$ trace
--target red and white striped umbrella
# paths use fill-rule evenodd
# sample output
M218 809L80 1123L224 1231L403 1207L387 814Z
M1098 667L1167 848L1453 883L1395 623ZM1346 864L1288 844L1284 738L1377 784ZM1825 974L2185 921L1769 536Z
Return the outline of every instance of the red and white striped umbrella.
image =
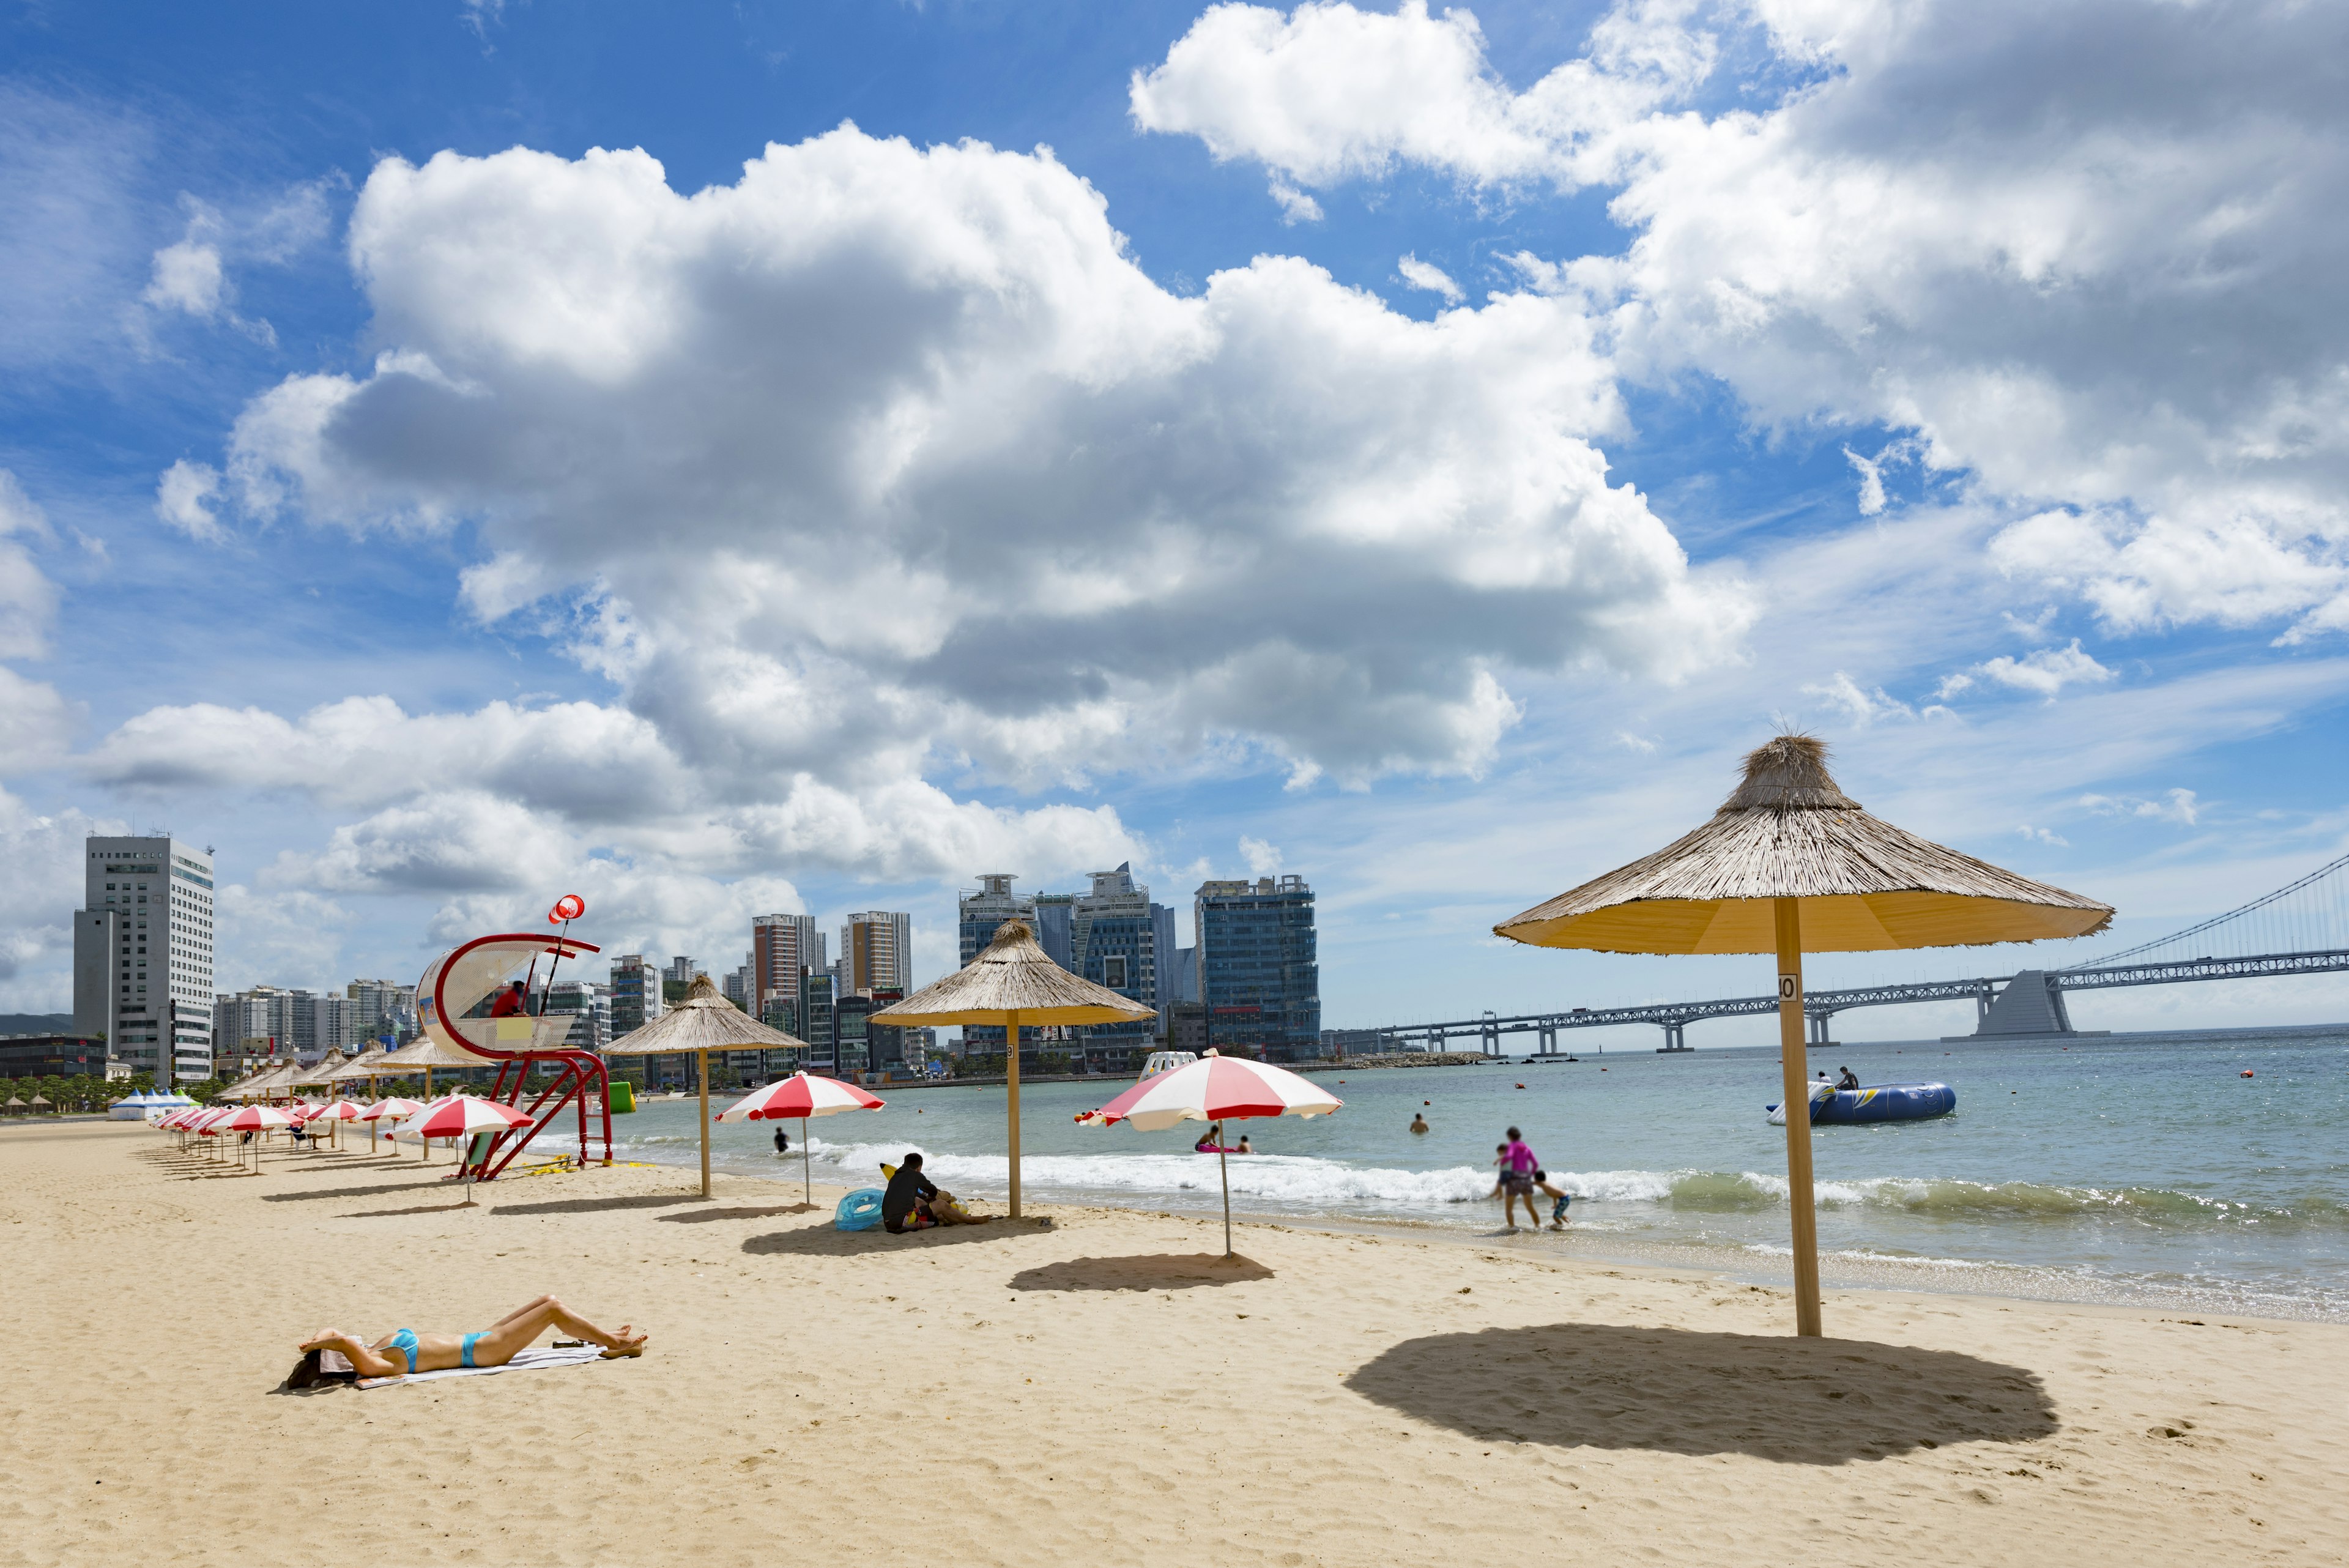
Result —
M388 1096L364 1108L357 1119L370 1122L377 1122L387 1118L396 1120L403 1119L424 1108L424 1103L393 1096Z
M1279 1067L1238 1057L1224 1057L1212 1049L1198 1060L1147 1079L1097 1110L1077 1119L1085 1125L1106 1127L1124 1121L1142 1130L1161 1130L1185 1120L1208 1122L1288 1115L1309 1116L1336 1112L1343 1103L1300 1075Z
M206 1130L215 1133L262 1133L295 1125L295 1119L278 1107L264 1105L251 1105L235 1109L208 1125ZM256 1172L258 1168L261 1148L257 1144L254 1150Z
M465 1137L480 1132L499 1132L532 1125L531 1117L502 1103L466 1094L445 1096L429 1104L390 1131L394 1138Z
M337 1099L313 1110L305 1120L320 1121L347 1121L359 1119L365 1113L366 1107L347 1099Z
M783 1080L764 1086L719 1114L715 1121L801 1119L854 1110L879 1110L885 1102L853 1084L801 1071Z
M217 1133L220 1129L219 1124L233 1112L233 1107L214 1106L207 1108L200 1116L191 1119L190 1126L191 1129L208 1136Z
M210 1125L212 1131L220 1132L265 1131L293 1126L295 1120L281 1108L265 1105L253 1105L235 1109Z
M1294 1072L1245 1058L1225 1057L1211 1049L1196 1061L1148 1078L1098 1110L1077 1116L1079 1124L1104 1127L1125 1122L1142 1130L1160 1130L1187 1120L1213 1123L1227 1120L1285 1116L1309 1116L1334 1113L1343 1103ZM1216 1149L1223 1186L1227 1258L1232 1255L1228 1177L1225 1149Z
M806 1118L854 1110L881 1110L885 1103L854 1085L829 1077L810 1075L803 1070L754 1092L712 1118L719 1121L801 1119L804 1194L812 1202L812 1177L810 1147L805 1127Z

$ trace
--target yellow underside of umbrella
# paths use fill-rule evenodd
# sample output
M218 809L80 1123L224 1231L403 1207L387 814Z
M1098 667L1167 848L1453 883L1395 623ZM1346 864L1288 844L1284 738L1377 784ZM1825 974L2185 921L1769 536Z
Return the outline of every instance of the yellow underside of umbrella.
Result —
M1129 1003L1115 1007L1097 1005L1053 1005L1030 1008L951 1008L934 1012L919 1005L917 998L874 1012L871 1019L891 1024L974 1024L1068 1025L1133 1021L1154 1016L1154 1011Z
M1799 898L1802 940L1806 951L1867 951L1989 944L2076 937L2088 933L2110 919L2105 908L2080 909L1945 892L1893 891ZM1550 919L1525 919L1495 927L1497 933L1531 945L1624 953L1663 954L1764 954L1776 951L1774 898L1708 899L1643 899Z

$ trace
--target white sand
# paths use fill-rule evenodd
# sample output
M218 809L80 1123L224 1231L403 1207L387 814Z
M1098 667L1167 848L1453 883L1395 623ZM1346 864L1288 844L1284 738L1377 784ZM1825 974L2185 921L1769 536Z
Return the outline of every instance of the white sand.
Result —
M1784 1293L1442 1241L1245 1225L1237 1270L1216 1262L1220 1227L1185 1219L1061 1207L1050 1222L900 1236L837 1233L784 1185L730 1178L703 1203L688 1171L621 1169L503 1180L469 1211L412 1157L272 1156L262 1177L224 1175L135 1125L71 1124L0 1132L0 1564L338 1563L533 1564L1366 1563L2322 1563L2349 1561L2349 1508L2338 1471L2349 1415L2349 1329L1977 1299L1840 1293L1826 1301L1829 1341L1795 1341ZM543 1291L602 1323L649 1329L651 1354L637 1361L295 1397L273 1392L311 1330L472 1330Z

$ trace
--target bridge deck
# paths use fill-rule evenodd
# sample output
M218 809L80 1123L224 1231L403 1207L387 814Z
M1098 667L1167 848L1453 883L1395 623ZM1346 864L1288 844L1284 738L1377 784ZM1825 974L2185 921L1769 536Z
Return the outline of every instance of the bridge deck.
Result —
M1500 1036L1536 1033L1549 1046L1557 1031L1642 1023L1662 1026L1672 1044L1686 1024L1703 1019L1775 1012L1775 996L1756 996L1474 1018L1371 1031L1345 1031L1350 1034L1374 1034L1394 1044L1480 1038L1495 1052ZM2344 971L2349 969L2349 949L2307 951L2045 971L2050 986L2064 992ZM1847 1009L1948 1000L1987 1002L2015 977L2009 975L1811 992L1805 994L1805 1012L1816 1022Z

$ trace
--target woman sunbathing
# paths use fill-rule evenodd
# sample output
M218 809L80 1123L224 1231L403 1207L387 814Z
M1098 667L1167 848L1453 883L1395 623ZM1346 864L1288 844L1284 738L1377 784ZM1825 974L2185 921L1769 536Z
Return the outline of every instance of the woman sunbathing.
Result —
M304 1373L316 1381L320 1353L331 1348L347 1358L357 1376L371 1378L454 1368L492 1367L505 1365L551 1326L602 1346L605 1358L641 1355L648 1337L624 1324L616 1334L608 1333L565 1309L555 1297L542 1295L494 1324L490 1330L467 1334L421 1334L405 1327L369 1345L333 1328L324 1329L298 1346L305 1357L288 1382L305 1386Z

